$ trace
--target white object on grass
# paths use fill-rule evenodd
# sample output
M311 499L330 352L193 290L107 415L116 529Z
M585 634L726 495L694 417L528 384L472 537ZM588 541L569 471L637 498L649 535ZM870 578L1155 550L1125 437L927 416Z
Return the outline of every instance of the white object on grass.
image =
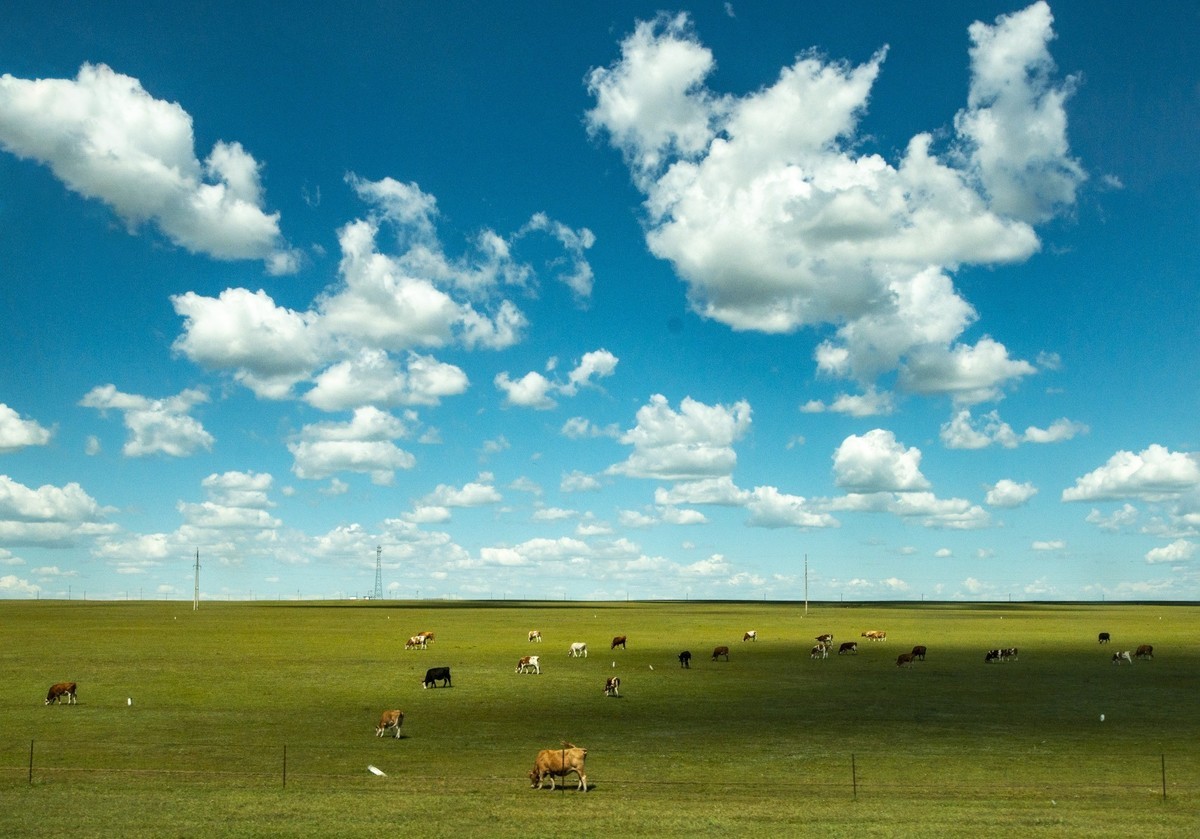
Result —
M368 770L375 775L380 776L386 777L386 773L381 770L377 767L373 765L368 765Z

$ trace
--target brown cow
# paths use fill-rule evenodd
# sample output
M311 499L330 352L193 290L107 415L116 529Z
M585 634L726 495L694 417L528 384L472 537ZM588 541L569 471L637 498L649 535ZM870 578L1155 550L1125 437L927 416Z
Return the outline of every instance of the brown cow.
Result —
M832 645L834 638L833 633L825 633L815 637L815 639L819 644Z
M50 687L45 701L45 705L60 703L65 696L68 704L76 704L77 696L76 698L77 684L74 682L63 682L54 684Z
M544 749L539 751L533 768L530 772L531 787L541 789L543 780L550 778L551 790L555 790L555 776L565 778L572 772L578 776L579 782L577 789L587 792L587 780L585 772L585 762L587 749L578 747L565 741L560 749Z
M869 630L862 633L861 637L863 637L870 641L886 641L886 631L874 630Z
M610 650L618 647L619 645L622 649L626 649L626 641L627 639L625 635L618 635L613 638Z
M520 658L516 667L516 673L532 672L540 675L540 656L524 656Z
M914 657L912 653L903 653L898 656L896 663L898 667L908 666L911 667L914 660Z
M719 656L724 656L727 662L729 659L729 646L718 646L713 649L712 660L716 661Z
M926 657L927 648L923 645L918 645L913 647L911 653L914 658L924 661Z
M1153 659L1153 646L1144 644L1138 646L1134 654L1134 657L1139 658L1148 658Z
M394 710L385 710L382 714L376 732L376 737L382 737L385 731L390 729L394 731L394 737L398 739L400 736L400 731L404 718L404 712L395 708Z

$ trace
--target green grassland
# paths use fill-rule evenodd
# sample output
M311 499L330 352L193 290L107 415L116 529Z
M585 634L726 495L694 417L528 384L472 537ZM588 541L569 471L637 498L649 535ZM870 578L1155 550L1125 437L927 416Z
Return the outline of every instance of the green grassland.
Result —
M731 836L768 831L791 836L1112 835L1191 836L1200 820L1200 606L1154 604L814 604L775 603L309 602L184 603L0 601L0 835L124 836L525 836L536 835ZM590 792L530 790L527 774L537 751L565 740L587 747ZM813 638L824 631L859 643L859 654L810 660ZM64 679L80 683L77 706L43 706L46 687ZM398 707L406 713L401 739L373 737L379 712ZM1113 667L1111 652L1153 643L1155 660ZM422 689L426 667L450 665L453 688ZM541 655L542 675L516 675L516 661L523 654ZM428 650L404 650L404 640L422 629L437 633ZM896 654L926 644L928 660L898 669ZM984 664L986 649L1016 646L1018 661ZM621 676L621 697L603 696L605 677ZM587 641L588 659L567 658L571 641ZM867 629L886 630L888 641L872 644L859 637ZM729 662L709 658L718 643L732 648ZM685 648L694 654L690 670L681 669L675 656ZM608 650L615 634L628 635L628 650ZM1112 646L1097 645L1098 631L1112 633ZM758 642L740 641L747 629L758 630ZM525 640L536 627L545 643Z

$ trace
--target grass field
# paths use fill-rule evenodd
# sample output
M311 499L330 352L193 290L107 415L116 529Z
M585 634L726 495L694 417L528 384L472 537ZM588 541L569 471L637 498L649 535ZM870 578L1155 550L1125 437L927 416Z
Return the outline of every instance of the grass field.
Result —
M787 836L1128 836L1192 836L1200 822L1200 607L1187 605L957 604L815 604L731 603L315 602L181 603L0 601L0 836L246 836L528 836L532 835L737 836L768 831ZM537 751L564 740L588 747L589 793L530 790L526 775ZM823 632L859 642L859 654L809 660L813 637ZM47 686L63 679L79 682L79 705L43 707ZM401 739L373 737L378 714L388 707L406 712ZM1156 659L1113 667L1110 652L1153 643ZM452 667L454 687L422 690L420 677L435 664ZM894 658L918 643L929 647L928 659L902 670ZM428 650L404 651L404 640L423 629L438 635ZM1018 661L984 664L986 649L1016 646ZM542 675L515 675L517 658L539 653ZM620 698L603 696L604 679L614 673L622 678ZM588 659L568 659L567 647L577 639L589 643ZM866 629L887 630L888 641L870 644L858 636ZM689 671L680 668L675 655L684 648L695 654ZM729 662L709 659L716 644L731 646ZM628 650L608 650L615 634L629 635ZM1112 646L1097 645L1098 631L1112 633ZM758 630L758 642L740 641L747 629ZM536 627L546 642L525 640Z

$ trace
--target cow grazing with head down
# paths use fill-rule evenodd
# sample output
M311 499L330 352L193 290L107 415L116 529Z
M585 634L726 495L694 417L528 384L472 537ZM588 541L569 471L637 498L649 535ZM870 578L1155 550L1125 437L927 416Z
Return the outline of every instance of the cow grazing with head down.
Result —
M924 661L926 657L927 648L923 645L918 645L913 647L911 653L914 659L918 659Z
M857 642L843 642L839 648L838 654L840 655L848 653L857 654L858 650L857 646Z
M690 669L690 660L692 656L690 652L685 650L679 653L678 658L682 669L683 668Z
M718 646L713 649L712 660L717 661L719 656L724 656L725 660L729 661L729 646Z
M1138 646L1134 654L1134 657L1139 658L1146 658L1153 659L1153 646L1144 644Z
M528 642L542 642L542 637L541 632L538 630L530 630L528 634Z
M826 659L828 655L829 646L823 643L819 643L811 648L810 659Z
M828 645L832 645L834 638L833 633L825 633L816 637L815 639L819 644Z
M897 667L902 667L906 666L911 667L914 660L914 655L911 653L903 653L898 656L896 661Z
M1109 632L1100 632L1098 636L1098 643L1103 644L1109 643L1111 641L1111 637Z
M886 641L886 631L874 630L869 630L862 633L861 637L865 638L870 641Z
M582 642L573 642L570 646L568 657L587 657L588 653L586 643Z
M555 790L555 777L565 778L573 772L579 777L578 790L587 792L587 780L585 770L585 761L588 749L578 747L565 741L560 749L544 749L539 751L533 768L530 772L531 788L542 789L542 782L548 778L551 785L550 789Z
M1112 654L1112 664L1119 665L1125 663L1133 664L1131 655L1129 651L1123 651Z
M77 684L74 682L63 682L54 684L49 688L45 702L45 705L61 703L65 696L66 704L76 704L77 696Z
M440 680L443 687L447 687L451 686L451 675L449 667L443 666L428 669L422 682L423 688L427 688L431 686L437 687L436 682Z
M620 678L616 676L607 677L604 692L605 696L619 696Z
M619 646L624 650L626 647L627 636L623 635L613 637L610 649L615 649Z
M405 644L405 649L427 649L427 641L425 636L417 635L409 638Z
M540 675L540 671L539 656L524 656L519 659L516 669L517 673L531 672Z
M743 642L748 641L757 641L757 630L750 630L745 632L743 639L742 638Z
M404 712L395 708L394 710L385 710L382 714L378 725L376 729L376 737L382 737L387 730L393 730L395 739L400 738L400 731L404 718Z

